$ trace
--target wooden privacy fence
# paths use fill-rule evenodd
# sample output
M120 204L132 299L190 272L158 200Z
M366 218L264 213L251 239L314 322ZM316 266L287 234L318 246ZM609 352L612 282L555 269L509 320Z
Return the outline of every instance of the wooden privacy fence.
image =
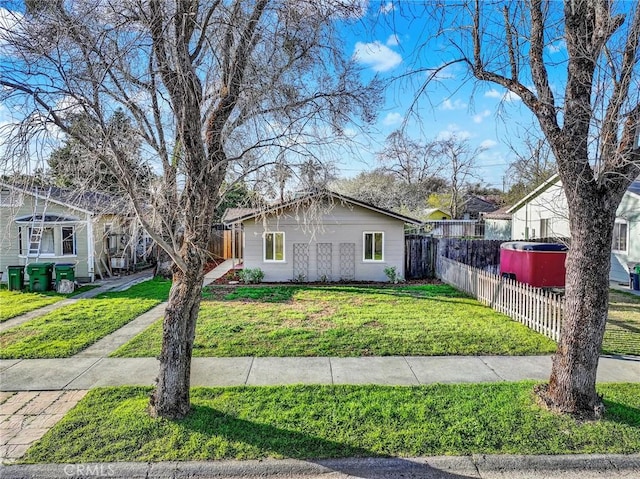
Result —
M235 253L235 258L242 258L242 236L240 231L234 231L222 228L223 227L213 227L212 236L208 246L208 251L212 259L229 259L233 257ZM235 240L235 251L232 245Z
M435 277L435 265L438 248L438 240L429 236L415 235L405 235L405 277L408 279L426 279Z
M481 302L555 341L559 340L564 308L564 298L547 290L537 288L509 279L439 256L436 262L436 274L443 281L473 296Z
M496 240L476 240L452 238L437 238L416 234L407 234L405 238L405 275L407 279L427 279L436 277L436 258L441 256L485 270L489 269L497 273L500 257L500 244L504 241Z

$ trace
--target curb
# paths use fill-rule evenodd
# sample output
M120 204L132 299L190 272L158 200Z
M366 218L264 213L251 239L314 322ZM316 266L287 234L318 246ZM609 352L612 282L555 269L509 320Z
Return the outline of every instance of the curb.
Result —
M206 478L279 477L297 478L326 476L331 478L344 477L381 478L388 477L419 478L439 478L446 479L495 477L496 473L503 477L511 477L511 472L515 475L530 474L522 477L549 477L550 472L561 474L565 472L574 474L584 472L588 478L590 473L595 473L601 478L601 473L606 472L608 477L637 477L636 473L640 474L640 454L622 455L582 455L544 455L538 456L498 455L446 456L407 458L357 458L312 460L274 459L239 461L201 461L144 463L140 462L10 465L0 466L0 476L15 479L26 479L37 478L44 479L102 477L108 478L155 479L180 478L202 479Z

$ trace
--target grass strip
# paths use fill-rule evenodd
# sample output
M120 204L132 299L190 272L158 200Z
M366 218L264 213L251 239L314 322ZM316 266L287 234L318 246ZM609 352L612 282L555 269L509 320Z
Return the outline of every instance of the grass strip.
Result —
M495 454L637 453L640 449L640 384L602 384L598 386L607 407L606 419L591 422L551 413L537 405L532 382L464 385L434 385L413 387L361 386L307 386L196 388L192 391L193 412L182 421L152 419L146 412L150 388L132 387L94 389L49 432L29 449L23 461L29 463L48 462L71 463L113 461L150 461L285 458L307 459L348 457Z
M72 356L100 339L113 332L167 298L171 282L157 278L153 280L140 283L122 292L104 293L93 299L83 299L0 333L0 359L59 358Z
M640 297L629 293L614 290L610 290L609 303L609 316L607 321L603 343L602 352L606 354L631 355L640 356Z
M285 356L325 356L344 357L406 355L523 355L552 353L556 350L554 342L448 286L440 284L388 287L330 286L323 287L281 286L242 287L233 290L215 288L208 291L209 300L203 300L197 325L193 354L197 357ZM114 352L113 357L149 357L158 355L161 347L162 325L158 322Z
M7 320L45 306L55 303L65 298L63 296L51 296L38 293L31 293L4 289L0 289L0 323Z
M54 303L66 298L72 297L83 292L88 291L97 287L97 285L85 285L72 292L74 293L63 294L52 291L37 293L9 290L5 288L0 288L0 323L12 318Z

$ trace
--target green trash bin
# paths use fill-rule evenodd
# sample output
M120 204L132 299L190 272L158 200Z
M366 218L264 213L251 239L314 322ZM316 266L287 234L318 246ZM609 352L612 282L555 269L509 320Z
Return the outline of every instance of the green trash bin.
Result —
M52 274L54 266L54 263L30 263L26 269L29 276L29 288L31 292L43 292L51 290Z
M55 268L55 284L57 289L60 280L68 280L75 283L75 264L71 263L63 263L61 264L56 264L54 270Z
M8 274L8 290L14 290L21 291L24 287L24 266L7 266Z

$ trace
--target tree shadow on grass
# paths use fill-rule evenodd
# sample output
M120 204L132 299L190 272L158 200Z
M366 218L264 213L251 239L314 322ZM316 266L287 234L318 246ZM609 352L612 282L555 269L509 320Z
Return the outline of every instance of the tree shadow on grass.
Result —
M640 409L613 401L609 400L605 397L603 400L605 407L605 420L611 421L617 423L631 426L632 427L640 427Z
M266 457L273 456L305 461L329 470L368 479L379 479L393 477L421 477L437 479L472 479L477 475L463 475L446 471L417 460L409 460L381 455L360 447L327 439L302 432L278 428L268 424L253 422L238 418L207 406L194 405L191 414L179 423L189 431L212 439L212 444L216 444L215 437L222 438L230 443L242 443L258 448Z

